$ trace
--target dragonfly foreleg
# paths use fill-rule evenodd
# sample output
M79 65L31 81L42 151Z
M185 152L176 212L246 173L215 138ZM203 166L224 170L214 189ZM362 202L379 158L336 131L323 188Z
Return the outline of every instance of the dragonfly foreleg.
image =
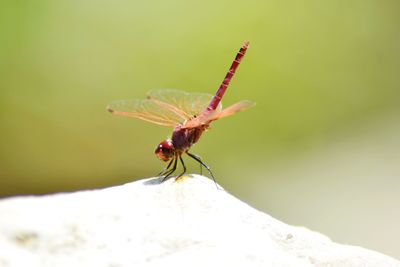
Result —
M170 159L170 161L167 166L167 167L164 168L157 176L159 177L164 175L168 170L172 164L174 160L173 158L171 161Z
M177 164L177 157L174 157L173 161L174 161L173 167L168 171L165 173L161 181L162 182L163 182L176 170Z

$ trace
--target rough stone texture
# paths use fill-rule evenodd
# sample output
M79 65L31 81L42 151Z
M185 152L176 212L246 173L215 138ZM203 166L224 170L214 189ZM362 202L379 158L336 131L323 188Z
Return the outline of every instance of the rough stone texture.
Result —
M214 183L205 177L193 176L176 181L172 179L160 184L158 178L142 180L124 185L98 190L40 196L16 197L0 201L0 267L31 266L67 267L76 266L116 267L133 266L298 266L341 266L400 266L400 262L382 254L359 247L338 244L331 241L328 237L301 227L290 226L254 209L222 190L217 190Z

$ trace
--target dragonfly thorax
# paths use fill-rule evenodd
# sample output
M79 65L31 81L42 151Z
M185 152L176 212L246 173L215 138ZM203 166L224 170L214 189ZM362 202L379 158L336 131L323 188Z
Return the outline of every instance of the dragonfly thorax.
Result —
M204 131L209 127L208 124L203 124L205 125L200 125L197 127L192 128L176 127L172 135L172 143L176 152L176 153L180 154L185 152L190 149L190 147L198 141Z
M167 140L162 141L157 147L155 151L156 156L160 159L164 161L168 161L174 157L175 153L175 149L173 143L171 139L167 139Z

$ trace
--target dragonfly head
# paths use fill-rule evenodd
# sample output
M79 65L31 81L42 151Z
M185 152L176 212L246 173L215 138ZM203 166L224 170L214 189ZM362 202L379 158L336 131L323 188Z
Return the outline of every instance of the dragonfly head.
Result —
M164 161L168 161L174 157L175 153L175 149L171 139L167 139L167 140L162 141L157 147L155 151L156 156L160 159Z

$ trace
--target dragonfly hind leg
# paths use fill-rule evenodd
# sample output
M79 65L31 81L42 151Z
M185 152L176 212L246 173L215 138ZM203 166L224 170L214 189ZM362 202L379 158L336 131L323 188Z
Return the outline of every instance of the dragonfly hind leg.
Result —
M216 182L215 178L209 166L204 163L199 156L198 156L194 154L192 154L188 152L186 152L186 154L201 164L201 166L203 166L207 169L211 176L217 188L218 189L219 189Z

